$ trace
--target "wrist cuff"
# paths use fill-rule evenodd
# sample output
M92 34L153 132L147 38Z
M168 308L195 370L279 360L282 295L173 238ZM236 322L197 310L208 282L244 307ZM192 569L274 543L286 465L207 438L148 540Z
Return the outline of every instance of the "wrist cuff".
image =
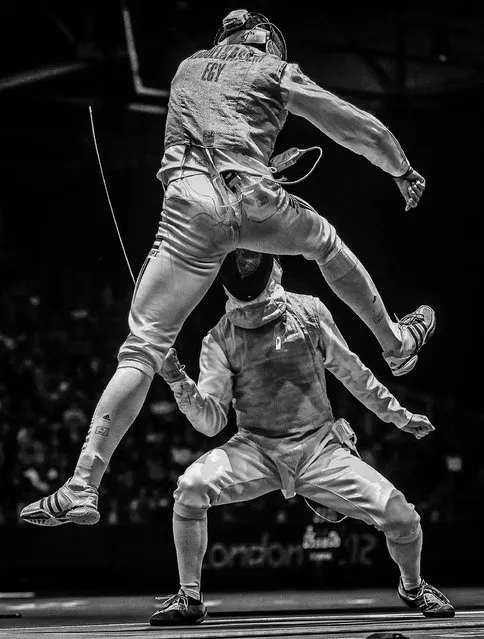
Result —
M172 390L177 387L181 384L188 382L190 380L189 376L185 373L184 372L181 374L178 373L176 379L170 380L169 380L165 378L165 380L168 384Z
M397 428L401 429L406 427L410 422L414 414L404 408L404 415L402 420L399 420L400 424L397 424Z
M408 168L402 175L398 176L393 176L395 180L396 179L405 179L413 170L413 168L409 165L408 164Z

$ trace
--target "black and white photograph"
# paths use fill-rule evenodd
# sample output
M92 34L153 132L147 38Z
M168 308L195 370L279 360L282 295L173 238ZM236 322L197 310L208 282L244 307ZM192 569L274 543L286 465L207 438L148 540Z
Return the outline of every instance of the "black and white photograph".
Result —
M370 0L365 2L188 0L1 0L0 15L0 639L214 639L304 639L440 639L484 636L484 422L482 361L484 77L484 8L477 2Z

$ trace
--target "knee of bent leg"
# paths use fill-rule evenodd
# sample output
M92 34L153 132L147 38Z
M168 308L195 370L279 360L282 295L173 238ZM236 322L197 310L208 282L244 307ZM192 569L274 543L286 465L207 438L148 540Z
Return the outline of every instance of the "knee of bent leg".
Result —
M203 476L201 472L190 468L178 479L176 491L174 492L175 504L174 510L176 514L186 517L195 518L201 517L211 505L210 484Z
M356 267L359 263L358 259L350 249L338 238L338 240L335 244L333 250L322 259L318 260L318 264L322 271L326 279L330 283L335 282L345 276Z
M420 517L416 511L414 506L407 501L401 492L395 491L388 501L386 506L382 528L387 537L398 543L409 543L415 540L418 536L420 532Z

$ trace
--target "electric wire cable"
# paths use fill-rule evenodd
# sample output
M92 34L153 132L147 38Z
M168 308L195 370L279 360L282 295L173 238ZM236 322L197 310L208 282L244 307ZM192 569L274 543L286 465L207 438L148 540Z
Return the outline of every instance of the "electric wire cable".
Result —
M136 280L133 273L125 247L119 228L110 196L104 174L103 168L96 137L92 107L89 105L89 112L94 146L97 158L102 180L104 186L105 192L111 213L115 227L123 253L133 284L135 284Z

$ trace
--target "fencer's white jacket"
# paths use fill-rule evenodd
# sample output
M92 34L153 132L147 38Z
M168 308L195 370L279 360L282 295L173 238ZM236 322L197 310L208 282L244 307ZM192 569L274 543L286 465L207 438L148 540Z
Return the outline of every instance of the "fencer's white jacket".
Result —
M164 143L164 155L157 176L165 185L175 179L195 173L208 171L207 159L203 148L212 150L212 157L218 171L233 170L250 174L272 176L268 165L278 134L282 130L288 113L304 118L338 144L360 155L392 176L402 176L409 169L410 165L400 145L389 129L377 118L322 88L303 73L297 64L284 62L272 54L263 53L247 44L216 45L211 50L202 50L182 61L171 84Z
M281 269L276 263L266 289L258 298L250 302L240 302L228 294L225 314L204 339L200 356L200 372L197 384L187 376L185 380L170 384L179 407L196 429L208 436L214 436L225 427L231 402L235 410L238 430L243 433L270 438L290 438L294 443L321 428L331 429L335 419L326 392L325 369L333 373L359 401L382 420L400 427L406 426L412 416L348 347L329 311L318 298L286 292L281 285Z

